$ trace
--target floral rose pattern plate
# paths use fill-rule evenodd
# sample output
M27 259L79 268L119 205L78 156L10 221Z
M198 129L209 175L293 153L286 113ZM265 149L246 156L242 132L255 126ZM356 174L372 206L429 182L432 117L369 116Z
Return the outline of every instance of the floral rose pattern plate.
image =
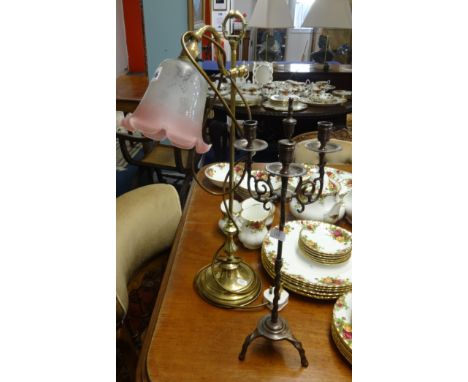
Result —
M348 231L335 225L323 222L310 223L310 228L302 229L300 233L300 239L306 247L322 254L329 255L340 255L350 252L352 245L352 234Z
M334 324L343 343L348 347L351 352L352 348L352 293L351 291L341 296L336 302L333 311L333 320Z
M286 239L283 243L283 261L282 274L294 281L322 289L351 286L352 282L352 263L351 259L347 262L331 265L320 264L303 255L299 245L299 236L302 229L309 229L319 222L306 220L297 220L286 223L284 230ZM271 267L272 267L277 255L277 245L278 241L270 235L271 229L263 241L262 252Z

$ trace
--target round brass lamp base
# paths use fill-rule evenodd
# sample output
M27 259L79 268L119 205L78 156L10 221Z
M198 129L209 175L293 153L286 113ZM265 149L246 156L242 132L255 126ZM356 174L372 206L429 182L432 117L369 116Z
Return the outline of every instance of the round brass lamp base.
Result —
M259 278L250 266L242 262L235 264L227 264L223 262L216 262L212 268L211 264L206 266L199 271L195 277L194 284L199 294L209 302L219 307L228 308L233 308L247 305L253 301L259 296L261 289L261 282Z

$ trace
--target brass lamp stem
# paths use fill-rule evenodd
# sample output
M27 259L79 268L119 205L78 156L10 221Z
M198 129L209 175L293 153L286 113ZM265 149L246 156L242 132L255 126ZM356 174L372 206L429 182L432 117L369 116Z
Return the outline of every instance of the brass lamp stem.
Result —
M214 305L226 308L235 308L250 304L260 294L261 282L258 276L249 265L243 262L236 254L237 248L234 237L239 231L233 219L234 215L233 211L234 191L235 187L234 180L235 154L234 142L236 138L236 129L239 133L243 133L235 117L236 107L236 93L238 93L245 104L250 119L251 113L244 97L236 85L235 81L237 77L244 76L248 70L245 66L237 67L237 51L238 43L245 33L246 22L242 15L239 11L229 11L223 22L223 35L229 42L231 49L231 67L229 71L225 68L226 55L221 43L221 35L211 26L207 25L195 32L191 31L185 33L182 37L183 59L188 59L200 73L219 99L231 120L230 129L230 141L228 182L224 181L223 194L224 195L227 182L229 199L228 208L228 220L223 230L226 236L225 242L221 248L216 251L211 263L200 270L195 277L194 284L200 295ZM194 60L198 55L198 45L205 33L211 33L213 38L207 37L218 48L216 56L221 76L229 78L231 85L231 95L230 106L226 102L219 90L200 65ZM229 35L226 29L226 23L231 18L241 19L242 25L241 33L237 35ZM218 256L222 249L226 256Z

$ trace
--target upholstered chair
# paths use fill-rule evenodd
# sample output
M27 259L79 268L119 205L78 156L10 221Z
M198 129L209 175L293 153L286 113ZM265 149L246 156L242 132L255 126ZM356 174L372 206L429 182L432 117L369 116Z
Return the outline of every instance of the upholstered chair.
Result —
M172 185L164 184L152 184L135 189L120 196L116 200L116 299L117 327L119 328L124 321L129 305L129 297L127 286L132 277L142 265L168 251L172 245L181 216L181 207L178 193Z

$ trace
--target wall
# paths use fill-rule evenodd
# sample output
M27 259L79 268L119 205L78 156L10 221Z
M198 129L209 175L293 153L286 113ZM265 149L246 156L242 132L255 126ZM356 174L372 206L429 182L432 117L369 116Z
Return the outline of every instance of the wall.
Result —
M246 20L248 24L248 22L253 12L254 7L256 3L256 0L233 0L231 9L238 10L242 12L240 13L246 13L247 15Z
M142 0L143 6L147 61L148 75L151 77L158 66L165 58L175 58L179 56L181 49L180 39L183 33L188 29L187 0Z
M125 30L123 12L122 0L116 0L116 75L118 76L126 72L128 65L127 44L126 46Z

